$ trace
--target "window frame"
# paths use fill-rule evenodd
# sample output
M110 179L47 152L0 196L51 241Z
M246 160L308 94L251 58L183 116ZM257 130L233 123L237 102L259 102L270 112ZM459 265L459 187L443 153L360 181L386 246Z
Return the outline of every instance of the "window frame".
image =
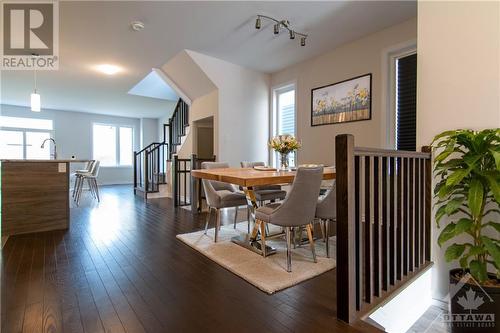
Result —
M132 150L132 154L134 149L135 129L133 125L123 125L110 123L96 122L92 122L92 142L91 146L92 152L92 159L96 160L95 159L94 144L95 139L94 137L95 125L102 126L107 126L115 128L115 137L116 141L115 150L115 165L101 165L100 168L133 168L133 158L132 163L128 165L124 165L120 164L120 128L130 128L132 132L131 144Z
M386 86L387 92L386 96L387 100L386 108L387 112L386 121L387 130L383 131L386 136L385 140L388 148L391 149L397 149L397 143L396 139L397 131L397 67L397 60L403 57L418 53L416 43L415 41L409 41L409 42L402 44L390 49L386 52L387 66L386 76L384 78L384 82L387 77L387 82Z
M278 111L279 107L279 95L289 92L293 90L294 92L294 131L293 135L297 137L297 82L294 80L281 84L271 87L271 99L272 97L269 119L269 137L270 139L276 135L279 127ZM278 154L273 151L272 149L268 148L269 165L277 167L278 161ZM297 163L297 152L294 152L294 159L296 165Z
M54 123L53 119L39 118L21 117L1 116L4 117L17 118L36 119L50 121L51 123L50 129L45 129L26 127L15 127L7 126L0 124L0 130L4 131L21 132L22 134L22 159L24 160L28 159L27 154L27 132L45 133L49 133L49 138L54 139L55 137ZM52 154L54 153L53 145L49 145L49 155L48 159L50 159ZM44 160L43 158L39 160Z

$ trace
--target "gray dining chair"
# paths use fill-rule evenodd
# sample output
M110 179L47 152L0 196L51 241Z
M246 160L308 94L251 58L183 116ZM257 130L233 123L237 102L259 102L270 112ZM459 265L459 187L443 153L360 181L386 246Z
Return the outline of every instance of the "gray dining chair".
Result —
M216 211L215 234L214 241L218 242L218 233L221 225L220 222L220 209L235 207L234 227L236 227L238 208L241 206L247 206L247 202L245 194L237 190L236 187L228 183L203 179L202 182L209 210L205 226L205 235L207 232L213 209ZM200 165L202 169L206 169L229 168L228 163L218 162L204 162Z
M287 197L281 203L272 203L258 208L256 212L256 220L261 226L261 248L264 256L266 257L265 234L263 225L268 223L277 225L285 228L286 241L287 247L287 271L291 273L291 259L292 229L298 227L306 227L314 262L317 262L316 259L314 240L312 236L312 221L314 220L317 202L323 175L323 167L320 166L316 167L299 167L291 189Z
M97 199L98 202L100 202L99 191L97 180L99 174L100 166L100 161L96 160L92 165L90 172L77 174L78 179L77 184L77 193L75 199L77 206L79 206L79 204L85 180L87 180L89 186L89 190L93 197Z
M277 200L282 200L286 197L287 193L282 189L280 185L260 185L253 188L255 195L256 200L262 205L265 201L269 201L274 202ZM265 162L253 162L243 161L240 163L242 168L252 168L255 166L265 166Z
M336 221L336 192L335 183L334 181L332 188L327 191L318 201L317 203L315 216L320 222L323 238L325 242L326 250L327 257L330 258L329 249L329 227L330 223Z

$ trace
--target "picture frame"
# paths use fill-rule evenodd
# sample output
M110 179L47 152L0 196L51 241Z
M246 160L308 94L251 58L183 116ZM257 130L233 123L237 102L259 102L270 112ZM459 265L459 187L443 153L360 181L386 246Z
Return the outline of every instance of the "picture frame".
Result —
M372 73L368 73L331 84L311 89L311 127L318 126L343 123L367 120L371 120L372 114Z

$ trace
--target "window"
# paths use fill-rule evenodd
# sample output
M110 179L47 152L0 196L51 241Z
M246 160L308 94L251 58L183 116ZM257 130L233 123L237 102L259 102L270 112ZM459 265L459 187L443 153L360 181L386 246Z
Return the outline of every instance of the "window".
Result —
M42 149L41 146L44 140L52 137L53 121L46 119L24 118L16 117L0 116L0 146L0 158L7 159L50 159L51 149L53 149L51 145L47 144Z
M295 120L296 116L295 103L295 85L293 84L274 89L273 96L273 112L271 125L272 127L272 136L288 134L296 136L296 124ZM277 167L278 164L278 157L276 153L272 153L272 164ZM296 158L296 153L290 155L290 165L294 167Z
M395 65L396 71L395 75L396 81L396 100L395 102L396 110L395 114L396 120L395 141L397 150L401 150L416 151L416 98L417 76L417 56L415 53L397 58Z
M99 160L102 166L132 166L133 141L133 129L130 127L120 127L112 125L94 124L93 127L93 159Z

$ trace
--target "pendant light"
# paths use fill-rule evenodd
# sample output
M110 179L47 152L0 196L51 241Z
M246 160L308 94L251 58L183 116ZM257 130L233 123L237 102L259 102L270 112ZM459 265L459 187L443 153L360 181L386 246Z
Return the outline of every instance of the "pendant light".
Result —
M36 112L40 112L41 110L41 101L40 94L37 93L37 88L36 73L36 69L34 69L34 91L35 92L31 93L31 111Z

